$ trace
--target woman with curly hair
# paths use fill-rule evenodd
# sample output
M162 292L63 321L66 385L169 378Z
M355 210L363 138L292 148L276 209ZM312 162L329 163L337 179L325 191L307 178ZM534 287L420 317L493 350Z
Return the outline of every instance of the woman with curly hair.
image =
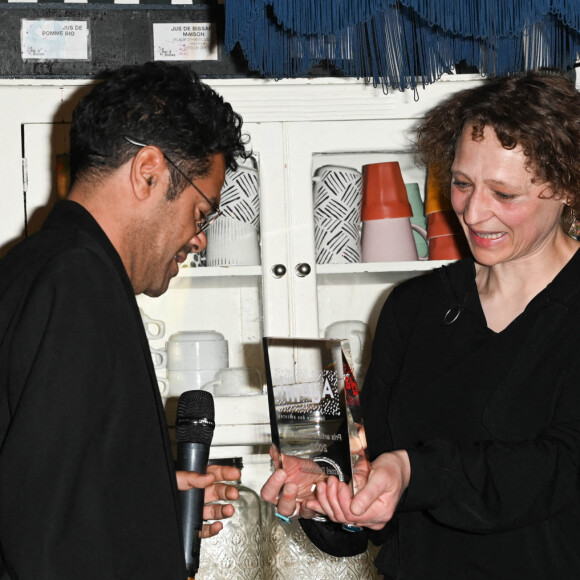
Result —
M453 207L465 233L472 256L403 283L393 290L386 302L377 327L370 366L361 396L371 465L370 473L356 475L359 491L353 498L347 484L331 477L317 485L313 496L297 496L297 482L286 471L275 472L263 489L264 498L277 504L280 514L300 513L303 527L318 546L336 555L351 555L365 550L368 538L383 545L375 564L385 578L412 580L577 580L580 576L580 552L577 548L580 525L580 291L580 244L568 233L580 204L580 96L565 75L542 71L485 81L481 86L456 94L427 114L417 130L418 157L447 185ZM356 535L342 530L340 523L356 524L364 529ZM321 524L308 518L322 512L330 522Z

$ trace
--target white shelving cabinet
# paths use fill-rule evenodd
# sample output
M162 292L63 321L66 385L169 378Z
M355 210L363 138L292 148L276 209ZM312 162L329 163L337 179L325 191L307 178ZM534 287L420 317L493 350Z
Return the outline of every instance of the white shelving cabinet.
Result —
M412 92L385 94L360 80L329 79L269 81L247 80L213 80L208 82L244 117L244 128L251 136L251 145L258 164L261 205L261 266L183 268L163 296L153 299L139 295L138 304L151 318L163 320L167 328L164 338L150 341L153 348L163 348L170 335L181 330L218 330L229 342L229 365L256 367L264 377L262 336L322 337L325 327L338 320L361 320L367 322L372 332L384 300L394 284L433 268L437 264L429 261L315 265L312 177L317 168L327 164L340 165L361 169L363 164L391 160L400 161L405 181L418 183L423 190L424 175L415 168L409 151L411 127L423 113L452 92L481 83L481 79L451 76L420 91L417 102ZM68 126L73 108L92 83L88 81L25 80L0 80L0 173L3 182L0 197L0 256L24 235L25 207L29 218L29 230L33 232L56 198L55 156L68 150ZM215 457L244 457L244 483L258 491L270 472L268 450L270 439L266 396L254 395L216 401L216 428L211 454Z
M316 169L324 164L343 165L360 169L363 164L389 160L400 160L405 181L417 181L423 189L424 175L414 167L409 150L411 128L424 112L452 92L478 84L481 79L451 76L420 91L417 102L412 92L386 94L359 80L329 79L270 81L228 79L207 81L244 117L244 130L251 135L251 146L258 163L261 204L261 266L182 268L165 295L154 300L140 295L139 304L149 316L166 322L166 337L151 344L160 349L170 335L181 330L218 330L228 339L231 366L255 366L264 375L261 339L263 335L309 337L321 336L328 325L337 320L356 319L366 321L373 331L383 301L395 283L433 268L435 262L419 262L315 265L312 177ZM30 216L55 200L54 168L56 155L68 147L67 128L75 104L90 86L91 82L0 80L0 171L3 178L0 206L0 254L23 235L25 194ZM238 407L229 406L228 416L215 417L223 426L221 457L232 452L226 445L237 443L233 425L244 423L244 405L260 405L263 421L254 421L249 436L244 436L244 454L263 453L269 438L265 398L243 397ZM23 157L28 178L23 180ZM262 484L257 477L253 487Z

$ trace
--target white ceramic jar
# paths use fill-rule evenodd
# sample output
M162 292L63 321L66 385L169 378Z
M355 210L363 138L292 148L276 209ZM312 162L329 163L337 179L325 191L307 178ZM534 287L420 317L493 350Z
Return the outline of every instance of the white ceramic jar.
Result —
M205 384L213 380L217 372L222 369L228 367L228 344L223 335L217 331L209 330L201 331L182 331L171 335L167 343L166 350L167 379L169 380L169 396L178 397L187 390L199 389Z

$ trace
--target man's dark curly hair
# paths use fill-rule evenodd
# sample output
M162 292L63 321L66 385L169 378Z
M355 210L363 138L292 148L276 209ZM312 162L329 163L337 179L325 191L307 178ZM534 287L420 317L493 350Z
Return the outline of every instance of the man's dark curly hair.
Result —
M472 126L472 139L482 140L485 126L493 128L499 140L506 149L512 149L519 145L527 159L527 166L534 176L534 183L548 183L557 198L565 197L576 214L580 215L580 161L578 152L580 143L580 95L569 78L559 71L547 70L526 73L486 81L480 86L457 93L427 113L417 130L417 148L420 161L429 169L436 172L443 191L449 191L451 176L450 172L457 142L466 126Z
M101 74L102 80L79 103L73 113L70 135L70 159L71 185L77 181L98 179L120 167L136 154L136 146L124 139L125 135L142 143L157 146L191 178L206 175L210 169L210 157L218 153L224 154L227 168L236 169L238 158L245 159L250 154L244 149L248 139L241 134L242 118L212 88L200 81L196 74L187 68L165 63L150 62L142 65L127 66ZM169 197L177 197L187 184L181 175L169 164L172 182Z

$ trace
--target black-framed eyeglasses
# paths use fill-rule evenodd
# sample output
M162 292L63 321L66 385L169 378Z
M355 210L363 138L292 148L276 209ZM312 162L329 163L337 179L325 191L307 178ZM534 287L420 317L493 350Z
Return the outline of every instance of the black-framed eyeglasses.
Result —
M182 177L205 199L212 209L212 213L206 216L202 213L202 219L197 222L198 232L197 230L196 235L204 231L216 221L223 213L203 192L199 187L195 185L191 179L166 155L164 151L159 148L167 162L171 164ZM124 135L124 139L133 145L140 147L145 147L150 144L143 143L131 137Z

